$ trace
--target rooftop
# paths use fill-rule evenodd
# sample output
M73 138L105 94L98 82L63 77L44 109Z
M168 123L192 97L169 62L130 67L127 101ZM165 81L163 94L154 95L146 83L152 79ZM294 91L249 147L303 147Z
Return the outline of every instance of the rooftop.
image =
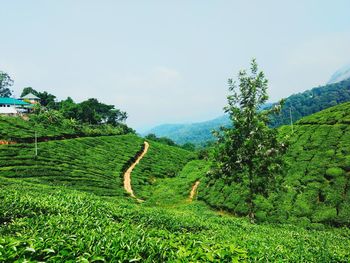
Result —
M22 99L34 99L39 100L40 98L31 93L30 93L22 97L20 98Z
M21 105L26 106L24 105L29 105L31 104L20 100L19 100L12 98L10 98L0 97L0 104L13 105Z

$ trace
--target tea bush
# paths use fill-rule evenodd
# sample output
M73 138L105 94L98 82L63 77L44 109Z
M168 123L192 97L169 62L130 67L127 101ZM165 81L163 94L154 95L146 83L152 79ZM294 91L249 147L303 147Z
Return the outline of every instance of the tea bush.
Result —
M350 124L349 120L350 112L350 103L344 103L302 119L295 124L292 132L290 125L279 128L280 137L290 135L290 146L284 158L289 165L278 190L270 193L269 198L257 199L255 204L260 210L257 216L261 221L288 222L295 222L297 217L306 219L300 224L305 224L305 220L309 221L311 226L317 227L319 223L337 226L342 225L350 225L349 209L350 205L350 193L349 189L350 177ZM246 207L241 197L242 189L238 189L235 185L228 185L222 177L218 179L209 179L202 185L199 197L215 208L227 210L238 215L245 213Z
M11 178L20 178L24 181L62 186L78 190L93 192L100 195L123 195L122 180L125 165L140 149L143 143L142 139L134 135L121 135L115 136L71 139L38 143L38 156L34 156L34 144L24 144L0 145L0 176Z

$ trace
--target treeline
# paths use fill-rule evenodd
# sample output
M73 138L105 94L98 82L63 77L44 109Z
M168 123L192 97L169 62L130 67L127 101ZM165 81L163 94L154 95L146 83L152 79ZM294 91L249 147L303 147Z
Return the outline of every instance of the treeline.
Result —
M23 89L21 96L22 97L30 93L40 98L40 105L34 109L34 113L41 114L39 113L50 111L57 111L56 114L57 115L61 114L63 118L69 119L73 119L81 123L92 124L90 125L109 124L115 126L119 125L127 119L127 113L115 108L115 105L109 105L99 102L96 98L91 98L87 100L80 103L75 103L71 97L61 101L56 101L56 96L45 91L43 92L39 92L34 89L29 87Z
M294 122L304 117L320 111L345 102L350 101L350 79L348 79L337 83L331 84L325 86L314 88L310 90L300 93L289 96L285 101L280 114L271 117L270 122L270 127L278 127L283 125L290 124L291 120L290 116Z

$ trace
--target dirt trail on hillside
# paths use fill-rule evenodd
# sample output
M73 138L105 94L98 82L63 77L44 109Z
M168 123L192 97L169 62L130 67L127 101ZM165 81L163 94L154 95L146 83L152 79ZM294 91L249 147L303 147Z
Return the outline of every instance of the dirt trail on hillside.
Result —
M144 144L144 149L143 151L133 164L130 166L124 174L124 188L133 198L137 198L136 197L133 192L131 185L131 174L133 170L135 167L144 156L147 152L149 147L149 143L145 141ZM137 199L138 201L142 201L143 200Z
M197 180L192 187L189 198L190 201L192 201L195 196L197 192L197 189L200 183L200 182L201 181Z

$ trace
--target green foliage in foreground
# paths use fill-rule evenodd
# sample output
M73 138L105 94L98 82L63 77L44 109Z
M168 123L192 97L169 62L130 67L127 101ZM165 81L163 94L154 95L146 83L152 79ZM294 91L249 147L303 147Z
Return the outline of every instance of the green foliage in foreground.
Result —
M348 229L336 229L324 231L307 230L291 226L252 225L245 220L217 214L209 211L197 201L187 205L187 210L155 208L150 208L121 199L100 197L87 193L22 184L17 180L4 180L0 178L0 261L9 262L17 261L76 262L225 262L251 261L278 262L349 262L350 233Z
M140 198L146 198L150 196L151 192L142 189L146 186L152 185L160 178L175 177L182 169L185 164L190 160L195 158L195 153L173 146L164 145L164 144L151 141L149 149L147 153L140 162L135 168L132 173L132 185L136 196Z
M0 145L0 176L15 178L20 178L24 181L53 185L58 185L67 187L78 190L93 192L100 195L123 195L124 191L122 187L122 174L128 161L140 150L143 143L142 139L134 135L121 135L119 136L112 136L88 138L81 138L65 140L43 142L38 144L38 156L34 157L34 144L26 144Z

